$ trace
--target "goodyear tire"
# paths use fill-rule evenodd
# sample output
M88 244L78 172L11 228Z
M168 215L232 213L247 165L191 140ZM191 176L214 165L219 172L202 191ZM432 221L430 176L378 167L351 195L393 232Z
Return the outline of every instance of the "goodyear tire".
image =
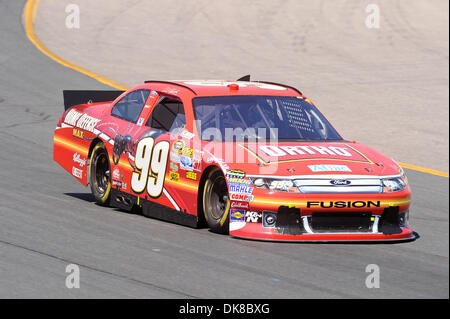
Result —
M212 231L223 234L227 234L229 230L229 217L230 203L228 194L228 190L225 177L220 169L216 168L209 173L204 187L203 196L203 210L206 222Z
M89 174L91 191L97 203L108 207L110 201L111 181L111 174L110 163L108 155L106 148L103 143L98 143L92 151L90 159L90 170Z

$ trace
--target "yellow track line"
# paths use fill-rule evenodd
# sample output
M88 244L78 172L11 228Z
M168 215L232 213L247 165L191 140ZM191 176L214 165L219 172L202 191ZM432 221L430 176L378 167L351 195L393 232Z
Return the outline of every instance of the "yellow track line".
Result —
M404 168L418 171L426 173L443 177L449 178L449 173L432 169L422 167L410 164L399 162L399 165L403 167Z
M37 37L34 31L34 22L39 2L39 0L28 0L24 9L24 21L25 31L28 38L39 50L53 60L69 68L86 75L102 83L120 90L127 90L128 88L113 81L75 65L63 59L52 52L42 44L42 43ZM438 176L449 178L449 173L405 163L399 163L403 168L410 169Z

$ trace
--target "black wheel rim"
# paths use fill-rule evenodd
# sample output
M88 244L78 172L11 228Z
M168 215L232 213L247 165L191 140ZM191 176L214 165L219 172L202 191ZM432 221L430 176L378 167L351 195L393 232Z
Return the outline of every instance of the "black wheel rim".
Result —
M106 192L109 184L109 164L108 159L105 153L101 152L96 156L94 165L95 169L95 185L98 192L102 197Z
M217 177L213 182L210 191L209 205L210 211L211 216L216 220L218 220L222 218L227 208L228 202L228 191L225 179L222 177Z

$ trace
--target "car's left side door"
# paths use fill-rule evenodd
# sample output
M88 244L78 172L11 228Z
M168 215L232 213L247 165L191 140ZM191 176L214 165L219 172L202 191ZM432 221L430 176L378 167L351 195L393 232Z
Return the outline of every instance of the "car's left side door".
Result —
M111 177L112 187L117 190L129 193L132 191L131 184L131 177L136 167L135 163L136 143L140 135L147 129L143 126L144 120L143 116L154 102L150 97L151 89L137 89L130 92L124 96L112 106L109 126L111 129L107 133L113 141L113 146L110 154L111 162Z

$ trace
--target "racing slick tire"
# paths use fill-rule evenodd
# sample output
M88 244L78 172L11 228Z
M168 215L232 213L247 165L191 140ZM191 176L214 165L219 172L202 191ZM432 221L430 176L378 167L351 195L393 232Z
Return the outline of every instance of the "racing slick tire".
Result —
M224 234L228 234L229 230L229 217L230 203L227 185L225 177L219 168L215 168L209 173L204 186L203 193L203 210L206 222L213 232Z
M106 148L103 143L99 143L95 145L92 151L90 159L90 170L89 175L91 191L97 203L104 206L109 206L111 195L110 197L111 185L111 172L110 163L108 155Z

